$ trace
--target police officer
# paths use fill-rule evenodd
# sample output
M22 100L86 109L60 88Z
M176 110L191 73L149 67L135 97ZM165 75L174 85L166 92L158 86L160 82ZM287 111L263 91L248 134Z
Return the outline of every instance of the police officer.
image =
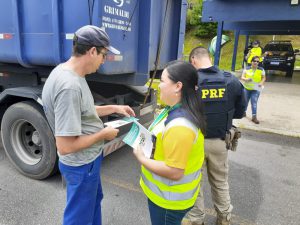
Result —
M230 201L228 178L228 150L225 139L229 137L228 134L235 135L232 126L232 119L237 118L242 118L246 105L243 87L237 78L230 73L221 71L216 67L212 65L208 50L202 47L197 47L192 50L189 59L190 63L198 70L199 81L198 86L202 94L202 99L204 103L204 109L207 121L207 129L205 139L205 160L202 167L207 169L208 180L211 187L212 198L217 214L217 225L226 225L230 224L231 213L233 208ZM188 224L197 225L204 224L204 206L203 191L201 187L201 191L193 208L187 215L183 224ZM237 142L231 138L230 141Z

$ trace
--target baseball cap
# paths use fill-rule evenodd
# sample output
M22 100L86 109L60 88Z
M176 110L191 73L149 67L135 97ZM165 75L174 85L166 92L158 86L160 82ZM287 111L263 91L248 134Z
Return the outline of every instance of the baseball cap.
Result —
M253 41L252 45L253 44L254 45L258 45L259 43L259 41Z
M74 41L75 41L79 44L91 46L100 47L104 47L114 54L120 54L120 51L110 45L110 41L109 37L105 31L103 29L96 26L91 25L87 25L80 28L75 32Z

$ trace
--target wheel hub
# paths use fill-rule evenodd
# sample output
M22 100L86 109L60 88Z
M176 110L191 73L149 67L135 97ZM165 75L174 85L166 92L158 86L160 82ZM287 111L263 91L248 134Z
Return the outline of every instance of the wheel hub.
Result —
M32 124L27 121L23 119L22 119L15 121L15 122L12 127L11 132L11 142L20 160L29 165L35 165L41 160L43 152L42 149L42 144L39 132L36 129Z
M40 136L38 132L39 131L34 131L32 135L32 142L36 145L40 146L41 145L41 141Z

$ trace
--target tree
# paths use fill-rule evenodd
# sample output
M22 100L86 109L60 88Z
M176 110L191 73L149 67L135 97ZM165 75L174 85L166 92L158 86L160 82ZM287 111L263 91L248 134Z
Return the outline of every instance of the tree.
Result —
M212 22L206 23L201 22L202 8L202 0L194 1L196 0L189 0L186 23L186 27L187 31L193 29L195 30L194 33L195 36L206 38L214 37L216 35L217 31L217 23Z

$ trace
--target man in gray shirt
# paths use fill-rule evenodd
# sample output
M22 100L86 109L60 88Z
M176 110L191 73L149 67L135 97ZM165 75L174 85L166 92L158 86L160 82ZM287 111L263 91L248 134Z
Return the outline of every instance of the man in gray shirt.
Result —
M52 130L56 138L56 143L59 159L59 168L66 181L67 189L67 200L63 222L64 225L83 224L101 224L101 201L103 197L100 176L100 170L104 140L113 140L117 135L120 130L110 127L104 128L103 124L99 116L103 116L115 113L121 114L127 116L135 116L134 111L128 106L106 105L108 106L94 106L94 101L91 92L85 79L86 75L96 72L100 65L104 63L108 51L119 55L119 51L112 47L109 42L109 38L105 31L100 28L95 26L87 25L77 30L74 35L72 56L68 61L57 66L50 74L45 84L42 95L45 113Z

